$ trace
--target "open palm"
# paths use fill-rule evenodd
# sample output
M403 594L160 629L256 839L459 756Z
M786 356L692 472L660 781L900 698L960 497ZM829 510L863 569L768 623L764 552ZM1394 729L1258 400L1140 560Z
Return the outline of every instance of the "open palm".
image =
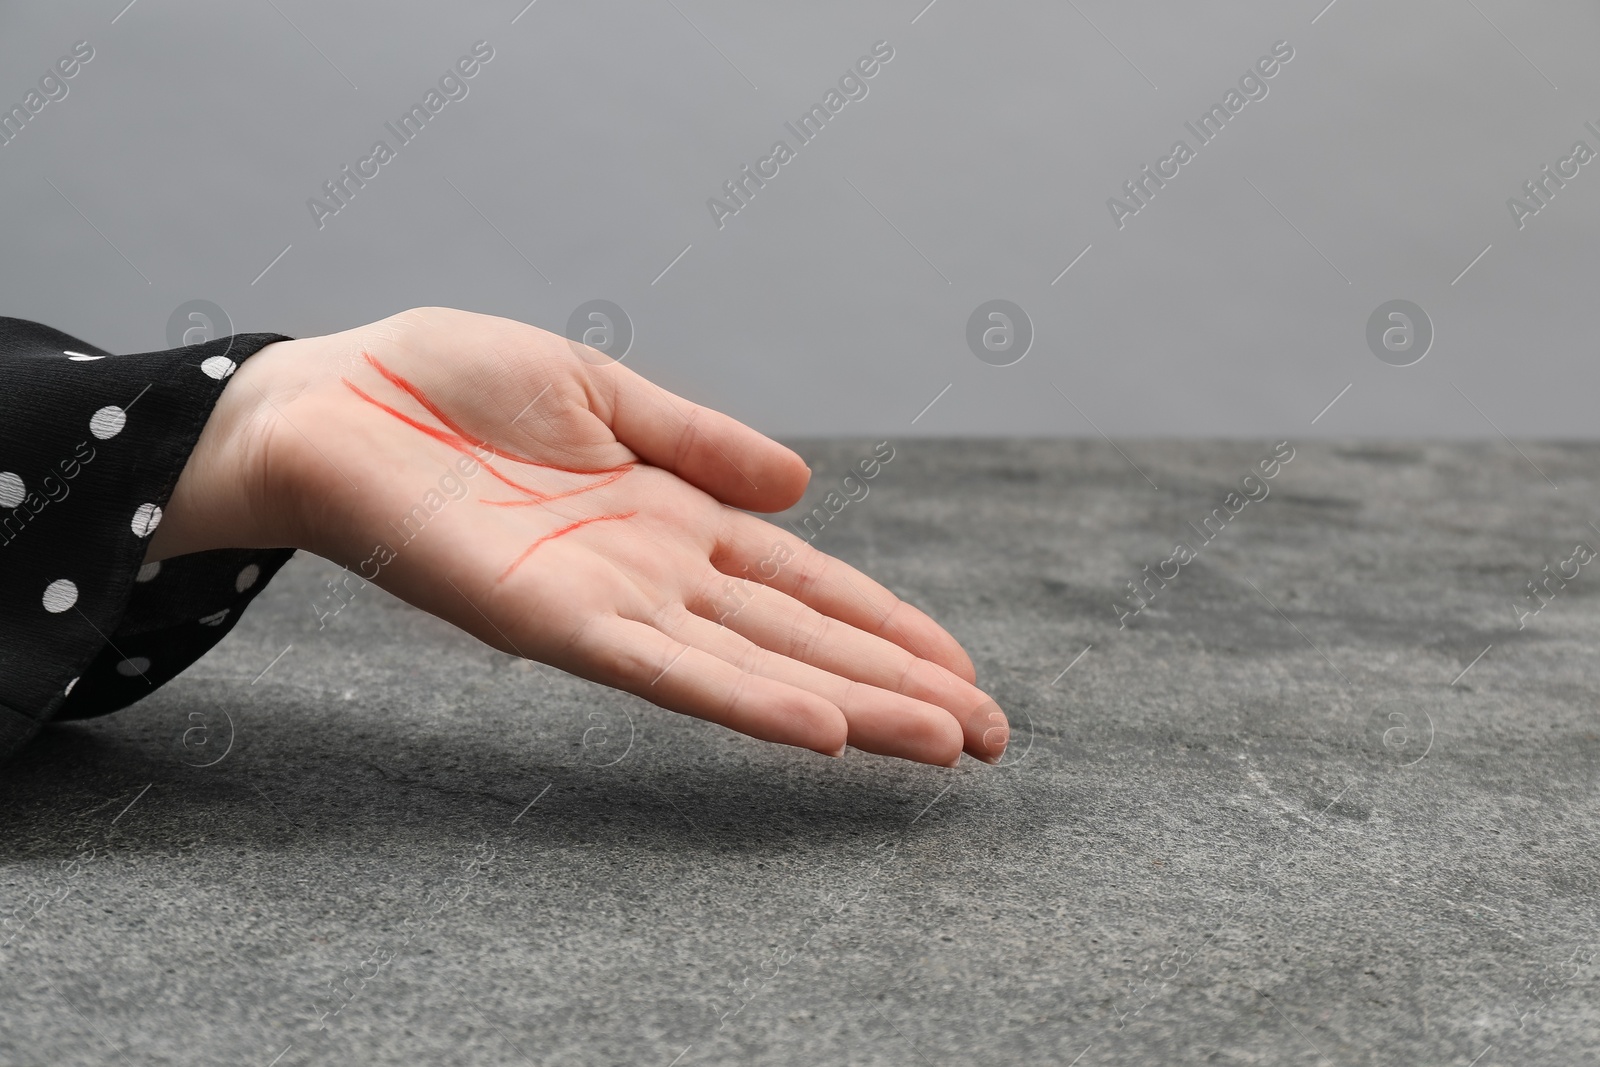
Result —
M742 510L779 512L800 500L810 473L798 455L730 418L664 391L595 350L518 322L444 309L420 309L353 331L302 342L264 391L261 465L288 487L282 521L294 543L328 557L501 650L534 659L759 738L837 755L846 747L952 766L963 751L993 762L1005 748L1007 724L996 703L976 687L971 661L950 634L877 583L791 534Z

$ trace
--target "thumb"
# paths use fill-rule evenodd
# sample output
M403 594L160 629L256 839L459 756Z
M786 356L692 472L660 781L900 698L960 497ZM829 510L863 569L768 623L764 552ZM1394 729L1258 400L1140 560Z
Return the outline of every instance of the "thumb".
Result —
M791 507L803 497L811 472L799 454L724 413L691 402L656 385L614 361L588 368L596 412L609 424L618 440L648 463L671 472L728 505L758 512L779 512Z

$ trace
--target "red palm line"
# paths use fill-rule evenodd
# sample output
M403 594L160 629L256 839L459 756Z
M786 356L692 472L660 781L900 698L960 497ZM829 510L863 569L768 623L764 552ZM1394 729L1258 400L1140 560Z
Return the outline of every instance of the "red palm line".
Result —
M622 470L600 481L574 489L559 493L546 495L543 499L537 500L480 501L483 505L499 507L514 507L537 506L553 501L573 496L606 486L615 482L632 469L632 464Z
M537 549L546 543L595 522L620 520L630 518L636 515L637 511L618 514L596 516L578 520L539 538L514 560L496 580L496 584L501 584Z
M464 455L470 456L496 478L509 486L536 498L538 503L551 498L549 494L517 482L500 472L489 463L480 459L473 449L468 447L472 442L459 435L442 431L421 422L371 396L347 379L341 379L346 386L360 398L417 430L446 444ZM492 447L482 444L481 449L497 455Z
M505 501L479 501L487 505L500 507L539 506L614 483L635 467L633 463L598 469L578 469L536 462L510 453L505 457L531 466L577 474L610 474L600 481L556 494L549 494L512 480L480 457L477 453L487 452L498 457L500 453L486 442L471 436L451 420L414 385L385 367L369 353L363 352L365 359L388 381L408 394L448 429L444 430L429 426L368 394L348 379L341 379L346 386L360 398L409 426L445 444L464 455L469 455L494 477L534 499ZM537 539L512 562L495 581L501 584L542 545L594 522L623 520L634 517L638 512L595 516L575 521Z
M388 369L375 356L363 351L365 360L387 380L408 394L420 404L443 425L467 442L492 451L492 446L472 436L455 423L416 386L402 376ZM511 454L507 454L509 458L529 465L576 474L604 474L626 469L629 465L592 469L566 467L535 461Z

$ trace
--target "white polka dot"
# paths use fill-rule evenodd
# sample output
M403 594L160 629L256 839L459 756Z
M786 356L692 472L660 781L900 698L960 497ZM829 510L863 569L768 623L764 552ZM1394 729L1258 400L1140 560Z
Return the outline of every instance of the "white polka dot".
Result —
M64 695L70 695L78 681L80 680L77 676L66 685L64 692Z
M116 669L119 674L128 677L142 676L150 666L150 660L145 657L132 657L121 661L116 665Z
M81 362L96 361L106 357L100 356L89 355L68 350L64 350L63 354L67 356L72 361Z
M235 585L237 592L242 593L250 589L257 583L260 573L260 568L254 564L250 564L241 570L236 578Z
M0 472L0 506L14 508L22 502L26 494L25 486L20 477L13 472Z
M202 371L211 378L219 380L226 378L234 372L237 366L235 362L223 356L213 356L202 362L201 367Z
M115 436L122 431L126 423L125 412L119 407L112 405L101 408L95 412L90 421L90 431L96 438L104 440Z
M65 579L59 579L49 584L43 595L43 605L46 611L53 613L60 613L68 610L74 606L78 598L78 589L72 581Z
M141 567L136 576L136 582L141 583L149 582L159 575L162 566L159 561L147 564Z
M229 614L231 609L224 609L217 612L199 619L198 622L203 625L210 626L218 626L222 624Z
M163 513L160 507L152 503L146 503L139 506L134 515L131 523L131 527L135 535L142 538L147 536L155 530L161 521Z

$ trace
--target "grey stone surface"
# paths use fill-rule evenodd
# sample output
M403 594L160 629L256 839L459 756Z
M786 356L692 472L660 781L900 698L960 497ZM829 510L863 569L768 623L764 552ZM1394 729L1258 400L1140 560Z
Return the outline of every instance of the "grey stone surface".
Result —
M311 605L332 565L299 557L212 655L141 705L108 719L53 730L4 770L0 1063L304 1064L308 1063L763 1064L1511 1064L1580 1062L1597 1044L1596 694L1600 580L1585 568L1519 631L1516 609L1524 582L1592 544L1600 447L1585 445L1308 444L1124 630L1112 606L1121 584L1167 556L1272 446L1260 443L1084 442L906 442L870 490L816 541L926 608L963 640L1018 729L1005 766L941 770L852 753L840 761L761 744L497 653L372 589L319 633ZM868 445L802 444L816 472L813 503Z

